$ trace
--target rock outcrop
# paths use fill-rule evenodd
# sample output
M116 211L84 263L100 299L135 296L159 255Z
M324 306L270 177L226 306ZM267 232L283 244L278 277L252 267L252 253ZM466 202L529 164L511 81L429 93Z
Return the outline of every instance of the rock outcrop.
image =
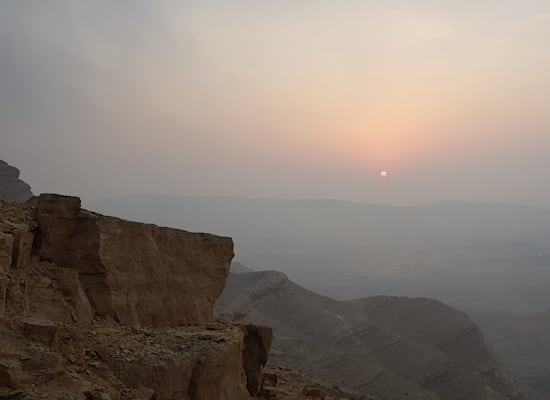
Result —
M18 169L8 164L4 161L0 159L0 201L15 202L23 203L33 196L30 186L21 180L19 179L20 173Z
M0 203L0 399L143 399L232 400L249 399L259 392L271 341L271 329L259 326L222 323L212 319L214 303L223 290L233 253L232 239L126 221L81 210L79 198L43 194L23 205Z
M35 248L39 260L51 262L61 266L74 266L79 275L83 289L87 294L95 316L108 317L127 325L164 326L204 323L211 320L214 303L223 290L230 262L233 256L233 244L231 239L208 234L194 233L147 224L132 222L81 211L79 198L41 195L36 202L36 210L38 229Z

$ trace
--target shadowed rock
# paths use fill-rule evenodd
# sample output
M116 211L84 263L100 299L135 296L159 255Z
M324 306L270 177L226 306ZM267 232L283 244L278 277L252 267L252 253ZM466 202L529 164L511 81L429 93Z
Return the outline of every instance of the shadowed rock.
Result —
M0 159L0 201L15 202L22 203L30 199L33 195L30 186L21 180L19 179L20 173L18 169L8 164L4 161Z

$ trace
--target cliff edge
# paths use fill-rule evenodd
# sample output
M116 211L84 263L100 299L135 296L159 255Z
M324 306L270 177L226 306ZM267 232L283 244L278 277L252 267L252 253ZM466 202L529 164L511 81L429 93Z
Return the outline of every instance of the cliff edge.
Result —
M97 214L81 209L79 198L45 194L21 205L0 202L0 399L80 399L84 400L167 399L249 399L260 391L262 373L271 343L271 329L259 326L219 323L212 318L213 306L224 287L233 253L232 239L207 234L190 232L127 221Z

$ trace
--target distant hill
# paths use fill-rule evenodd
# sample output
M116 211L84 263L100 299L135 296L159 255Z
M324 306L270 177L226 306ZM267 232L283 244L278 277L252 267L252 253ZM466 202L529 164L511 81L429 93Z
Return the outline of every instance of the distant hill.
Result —
M19 179L20 173L18 169L8 164L8 163L0 159L0 201L15 202L25 202L33 196L30 186L21 180Z
M509 204L446 202L414 207L391 207L332 200L302 200L156 196L125 196L88 203L88 208L107 214L195 231L213 232L234 237L237 258L242 264L283 271L299 284L320 293L339 299L357 298L383 294L435 298L456 306L474 309L525 312L538 312L550 307L550 247L547 240L550 235L550 209Z
M466 315L434 300L423 298L416 299L380 296L353 301L336 301L309 291L293 283L283 273L272 271L241 274L231 274L216 307L217 314L238 321L266 324L273 327L275 339L272 352L273 363L290 367L314 378L357 392L389 399L448 400L526 399L530 396L520 397L517 387L504 374L478 328Z

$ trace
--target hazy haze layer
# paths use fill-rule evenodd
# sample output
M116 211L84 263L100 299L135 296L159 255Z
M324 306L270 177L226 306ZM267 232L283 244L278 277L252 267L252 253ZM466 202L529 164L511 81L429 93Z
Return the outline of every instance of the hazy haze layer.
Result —
M186 230L211 232L234 237L236 259L255 270L273 269L285 272L295 281L316 292L340 299L358 298L382 294L436 298L461 308L521 312L538 312L550 309L550 211L546 209L513 205L448 202L418 207L386 207L338 201L180 197L163 196L127 196L84 204L91 209L120 217L182 228Z

